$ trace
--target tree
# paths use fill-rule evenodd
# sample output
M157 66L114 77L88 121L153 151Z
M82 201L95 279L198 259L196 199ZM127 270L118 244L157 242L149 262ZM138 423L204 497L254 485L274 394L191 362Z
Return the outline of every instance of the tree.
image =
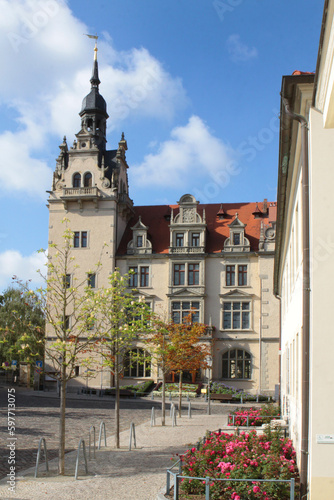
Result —
M87 306L90 319L94 322L94 326L97 338L102 347L101 352L103 359L103 365L109 367L114 377L116 393L115 404L115 442L116 448L120 448L120 439L119 441L120 427L119 383L123 368L123 360L127 352L139 338L141 334L149 332L151 328L149 322L149 308L141 297L137 298L137 290L128 291L129 274L122 276L117 268L109 277L109 286L100 288L98 291L90 290ZM133 362L137 360L132 357Z
M182 377L183 371L195 371L199 369L207 367L207 359L211 352L211 346L203 342L201 337L205 336L207 325L192 322L192 313L182 323L178 325L172 321L166 322L158 318L154 318L154 332L146 339L147 343L151 348L152 356L156 361L162 372L162 425L165 425L165 386L167 374L173 371L179 373L179 416L181 416L182 392Z
M75 367L79 365L91 370L95 363L93 349L96 344L95 330L90 329L92 315L87 304L88 295L87 278L83 278L81 281L75 278L78 267L71 253L73 238L71 230L67 227L64 232L62 245L53 244L49 246L49 252L46 256L47 260L47 272L45 276L39 272L46 285L35 292L26 288L25 298L38 304L44 315L46 322L45 365L48 365L47 373L58 381L60 388L59 452L59 460L58 467L60 475L65 473L65 428L66 388L67 382L76 376ZM64 222L67 226L69 221L65 218Z
M166 362L167 366L170 371L175 371L179 373L179 417L182 416L181 408L182 404L182 376L184 371L196 372L198 369L207 367L207 359L211 352L211 346L201 341L206 332L207 327L205 324L195 323L192 322L192 312L182 323L178 324L171 322L169 326L169 347Z
M10 287L6 289L0 297L0 364L8 362L10 366L12 361L32 363L37 359L43 359L44 355L44 343L45 319L42 311L36 298L24 295L24 285L18 285L18 287Z

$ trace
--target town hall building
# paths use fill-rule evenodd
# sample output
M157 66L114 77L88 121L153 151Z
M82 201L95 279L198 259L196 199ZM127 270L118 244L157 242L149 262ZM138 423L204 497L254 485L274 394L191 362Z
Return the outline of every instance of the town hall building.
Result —
M115 149L107 150L106 132L108 115L106 102L99 91L98 63L95 51L90 93L83 99L80 113L81 127L71 148L63 138L48 201L49 213L49 244L60 244L64 229L61 222L66 216L73 232L73 255L79 267L74 271L79 279L87 279L91 287L97 288L108 285L108 276L116 268L125 274L132 270L129 289L137 288L153 312L179 323L192 311L193 320L207 325L206 334L202 341L212 345L212 367L196 374L196 379L205 382L211 379L253 393L274 394L279 378L279 303L273 294L273 276L276 218L276 202L228 203L201 204L192 194L185 194L174 204L155 206L134 206L129 194L128 167L126 158L127 142L123 133ZM157 379L159 375L149 363L135 365L124 369L122 384L136 383L149 378ZM105 369L87 382L90 387L111 387L111 373ZM77 376L71 383L73 387L87 384L79 366ZM99 260L102 264L99 273L94 273L94 266ZM132 349L144 349L139 341Z

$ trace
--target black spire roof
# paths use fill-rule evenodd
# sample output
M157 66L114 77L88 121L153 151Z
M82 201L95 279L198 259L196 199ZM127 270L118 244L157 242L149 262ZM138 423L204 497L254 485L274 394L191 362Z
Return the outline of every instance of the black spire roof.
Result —
M80 113L81 117L85 112L90 112L99 111L103 113L107 117L108 117L107 113L107 109L106 102L103 97L99 92L99 86L100 82L98 74L98 64L97 59L95 56L93 67L92 76L90 80L91 84L91 90L89 94L83 99L81 112Z

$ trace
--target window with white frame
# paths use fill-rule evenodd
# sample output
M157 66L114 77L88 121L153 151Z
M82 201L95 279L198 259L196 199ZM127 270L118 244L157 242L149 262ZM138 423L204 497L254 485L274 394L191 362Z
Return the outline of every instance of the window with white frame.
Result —
M129 267L129 287L135 287L133 288L142 287L148 287L149 285L149 266L145 266L139 265L141 266L133 266Z
M251 301L225 301L223 304L223 330L250 330L251 310Z
M178 247L183 247L184 245L184 233L176 233L175 238L175 246Z
M136 378L149 377L151 376L151 364L150 357L148 352L141 348L130 349L125 355L123 360L124 366L124 377L132 377Z
M192 317L192 322L198 323L200 318L200 301L181 300L183 301L172 301L171 308L172 309L171 313L173 322L179 324L184 322L191 313Z
M227 379L251 379L251 357L250 353L245 350L241 349L231 349L222 354L222 378Z
M174 286L180 286L187 285L192 286L200 284L200 263L173 263L173 276L172 278Z
M87 248L88 246L88 232L86 231L75 231L74 233L73 240L73 244L74 248Z
M245 286L248 284L247 280L248 268L247 264L244 264L240 265L226 265L225 278L225 285L228 286Z

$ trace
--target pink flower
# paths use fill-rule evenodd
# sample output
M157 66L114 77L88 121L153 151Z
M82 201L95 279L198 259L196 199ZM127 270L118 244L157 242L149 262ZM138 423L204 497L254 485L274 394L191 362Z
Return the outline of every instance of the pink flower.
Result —
M254 486L253 488L253 492L256 493L260 492L261 491L259 486Z

